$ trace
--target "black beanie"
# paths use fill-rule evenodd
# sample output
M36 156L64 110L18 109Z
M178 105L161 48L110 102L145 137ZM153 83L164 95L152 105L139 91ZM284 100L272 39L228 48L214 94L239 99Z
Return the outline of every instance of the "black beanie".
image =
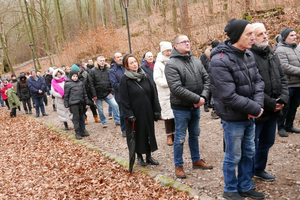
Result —
M122 63L122 65L125 69L125 60L128 55L132 55L130 54L126 54L123 58Z
M70 77L71 79L73 75L76 74L78 77L78 71L74 70L73 69L70 73Z
M244 31L245 27L249 24L251 24L252 23L246 20L238 20L234 18L233 18L231 19L230 19L225 27L224 31L226 32L230 39L231 43L232 44L236 43L240 38L242 34Z
M212 48L214 48L218 46L220 42L218 41L213 41L211 42Z
M290 32L295 31L294 29L286 27L282 28L282 29L280 33L281 37L282 37L282 41L286 41L285 40L289 34Z

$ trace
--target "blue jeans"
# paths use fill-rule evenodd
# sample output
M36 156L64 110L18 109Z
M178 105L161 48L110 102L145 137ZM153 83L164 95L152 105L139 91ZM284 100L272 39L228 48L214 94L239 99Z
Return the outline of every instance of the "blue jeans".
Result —
M125 120L123 116L123 111L122 110L121 103L119 102L117 102L119 107L120 121L120 127L122 132L125 131Z
M225 151L225 155L223 163L223 170L225 186L224 189L225 192L238 192L236 191L244 192L248 192L251 188L250 183L253 173L253 161L255 150L254 137L255 139L255 126L254 119L244 121L236 122L227 122L222 119L222 124L224 131L224 137L226 146ZM236 177L236 173L235 169L238 165L238 177Z
M175 168L183 165L183 157L182 159L183 152L183 148L185 140L187 128L188 129L189 135L188 141L191 157L193 163L198 161L200 159L199 148L198 138L200 134L200 126L199 122L200 118L200 107L196 108L198 109L186 111L187 110L177 110L173 109L174 118L175 120L175 134L173 150L174 152L174 158Z
M2 98L2 95L0 93L0 98L1 106L4 107L4 102Z
M85 115L83 115L81 122L81 126L84 131L86 130L85 127ZM74 124L74 114L72 120L73 122Z
M254 164L255 168L254 169L254 173L261 173L265 171L269 150L273 145L275 141L276 126L277 120L278 119L274 118L262 123L256 124L255 133L255 155Z
M278 126L278 130L287 129L293 128L293 122L295 118L296 113L300 103L300 87L290 87L288 88L289 92L289 100L282 110L283 114L277 121Z
M103 100L109 104L109 106L111 106L113 110L113 115L115 122L116 123L120 123L119 110L118 105L114 98L109 98L109 95L103 99L98 99L95 101L97 109L98 109L100 119L102 124L107 124L106 118L103 111L103 107L102 102Z
M39 115L40 111L39 113L39 108L41 108L41 113L44 114L45 114L44 103L44 97L33 97L33 102L35 103L36 115Z

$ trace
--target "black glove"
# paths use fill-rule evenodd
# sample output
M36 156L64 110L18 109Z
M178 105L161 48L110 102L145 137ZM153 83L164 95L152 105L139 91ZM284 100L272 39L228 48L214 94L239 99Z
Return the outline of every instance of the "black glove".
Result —
M12 103L13 106L17 105L15 104L17 103Z
M161 115L161 113L154 113L154 121L158 121L160 119Z
M133 123L132 122L136 120L137 119L133 116L131 116L127 118L127 123L129 122Z

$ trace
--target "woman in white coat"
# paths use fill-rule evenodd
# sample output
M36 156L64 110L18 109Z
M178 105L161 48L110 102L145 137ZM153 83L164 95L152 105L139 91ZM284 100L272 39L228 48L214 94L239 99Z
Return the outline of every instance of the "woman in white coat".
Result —
M59 120L59 121L64 123L65 129L65 130L69 130L67 122L72 120L72 115L68 109L64 107L64 98L63 100L64 94L64 85L66 81L65 73L63 70L59 69L55 69L53 72L53 78L51 82L51 93L55 98L55 103L57 106L57 112Z
M170 91L165 75L165 67L166 63L170 58L171 53L172 49L172 44L169 42L164 41L160 43L160 51L158 54L154 68L153 77L154 81L155 81L158 93L158 96L160 104L162 110L161 113L162 119L163 119L165 123L165 127L167 138L167 144L170 146L174 145L173 144L174 137L175 131L175 123L174 119L173 112L170 105Z

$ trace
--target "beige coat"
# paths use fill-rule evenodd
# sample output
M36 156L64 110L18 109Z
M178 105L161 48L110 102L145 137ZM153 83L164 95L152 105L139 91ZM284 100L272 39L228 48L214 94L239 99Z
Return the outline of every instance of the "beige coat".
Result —
M157 57L156 62L154 67L153 78L157 88L158 93L158 97L162 111L161 109L161 115L164 120L169 119L173 119L174 117L173 112L171 108L170 101L170 91L165 75L165 67L166 63L169 59L169 58L165 56L160 52Z

